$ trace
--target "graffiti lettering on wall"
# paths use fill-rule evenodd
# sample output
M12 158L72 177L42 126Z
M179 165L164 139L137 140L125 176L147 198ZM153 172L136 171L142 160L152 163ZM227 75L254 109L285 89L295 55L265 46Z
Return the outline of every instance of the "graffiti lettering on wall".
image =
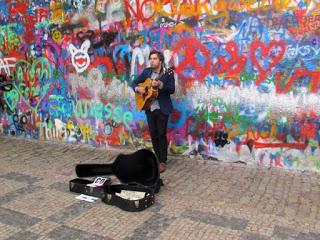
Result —
M42 139L75 143L80 142L99 146L120 145L131 145L135 147L151 146L145 115L136 110L133 91L130 86L135 77L149 64L149 54L152 49L163 50L165 67L175 65L176 90L174 97L174 111L170 117L168 135L170 152L175 154L198 155L225 161L239 161L251 164L262 164L274 167L320 170L320 91L320 36L319 1L257 1L183 0L179 1L137 0L107 0L65 1L47 0L43 1L2 1L0 5L0 66L1 86L10 83L11 88L0 88L0 133Z
M133 116L131 112L123 112L123 110L119 107L115 107L110 103L104 105L100 102L92 102L87 100L83 100L81 101L77 101L77 102L73 108L74 110L74 115L78 118L83 119L91 117L95 117L99 119L112 119L114 122L119 123L123 123L126 128L129 128L130 122L131 121L133 120Z
M5 59L0 59L0 72L4 73L9 76L11 75L11 70L14 69L16 60L15 58L3 58Z

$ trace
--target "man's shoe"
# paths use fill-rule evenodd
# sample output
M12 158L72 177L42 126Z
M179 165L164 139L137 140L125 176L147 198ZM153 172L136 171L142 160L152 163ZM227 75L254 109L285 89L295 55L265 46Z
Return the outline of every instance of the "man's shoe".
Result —
M159 168L159 172L161 173L165 172L166 168L166 167L165 163L160 163Z

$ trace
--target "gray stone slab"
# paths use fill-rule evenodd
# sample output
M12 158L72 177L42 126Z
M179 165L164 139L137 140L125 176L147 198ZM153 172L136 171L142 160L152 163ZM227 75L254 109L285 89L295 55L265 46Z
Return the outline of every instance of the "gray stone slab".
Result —
M163 206L163 204L162 204L156 200L154 204L155 205L151 205L153 206L149 208L149 211L155 212L155 213L160 211ZM156 197L157 199L157 194Z
M137 228L136 228L131 236L127 238L124 239L128 240L132 240L141 239L141 240L146 239L156 239L175 219L177 218L173 217L166 216L162 214L157 213L153 215L143 223Z
M20 212L15 211L8 209L0 207L0 222L4 224L16 227L22 228L26 228L31 226L41 221L41 219L39 218L33 217Z
M10 180L14 180L20 182L25 182L29 184L39 181L43 179L39 178L24 174L16 172L11 172L0 176L2 178Z
M59 240L75 239L80 240L113 240L110 238L93 234L83 231L79 229L72 228L65 226L60 226L52 231L47 235L50 239Z
M247 226L249 221L244 219L236 218L233 217L229 218L225 216L209 213L200 211L192 210L187 210L181 215L184 217L192 219L192 220L202 222L208 224L215 225L221 227L229 228L235 230L244 230Z
M274 230L273 236L275 237L287 239L290 238L294 238L298 236L299 232L298 232L293 229L288 228L280 226L276 226L275 225Z
M314 232L306 233L302 233L302 232L298 234L297 239L310 240L319 240L320 238L320 233L312 233Z
M269 239L269 237L254 233L250 233L246 232L244 233L242 233L240 237L240 240L265 240Z
M27 231L21 231L15 234L16 235L11 236L8 238L5 239L7 240L35 240L39 238L40 236L34 233Z
M64 222L69 220L67 219L73 218L79 215L95 206L91 203L83 202L78 202L68 207L57 213L56 213L48 218L51 221L59 223Z
M28 186L18 189L15 191L9 192L2 196L0 196L0 205L5 204L16 199L18 197L33 193L35 192L44 189L41 187L32 185L28 185Z
M63 192L69 192L69 182L58 182L54 183L48 186L49 189L52 189Z

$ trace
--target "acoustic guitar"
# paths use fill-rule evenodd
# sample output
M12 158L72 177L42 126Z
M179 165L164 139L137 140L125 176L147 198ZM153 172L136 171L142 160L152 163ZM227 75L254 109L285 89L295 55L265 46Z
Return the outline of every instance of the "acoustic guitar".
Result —
M145 89L145 93L143 94L136 92L135 95L136 108L140 111L149 109L152 102L152 101L158 97L158 89L157 87L153 87L151 86L152 80L151 78L147 78L144 82L137 85L137 87L144 87ZM168 68L166 72L165 73L160 75L158 78L159 79L164 76L172 74L175 67L173 66L169 68Z

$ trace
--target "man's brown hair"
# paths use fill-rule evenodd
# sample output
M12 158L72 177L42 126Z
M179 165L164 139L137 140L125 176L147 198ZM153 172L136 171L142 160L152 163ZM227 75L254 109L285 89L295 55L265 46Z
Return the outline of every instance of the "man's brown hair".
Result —
M151 56L151 55L156 54L157 54L157 55L159 59L162 63L164 62L164 58L163 54L159 51L155 50L152 50L149 55L149 60Z

